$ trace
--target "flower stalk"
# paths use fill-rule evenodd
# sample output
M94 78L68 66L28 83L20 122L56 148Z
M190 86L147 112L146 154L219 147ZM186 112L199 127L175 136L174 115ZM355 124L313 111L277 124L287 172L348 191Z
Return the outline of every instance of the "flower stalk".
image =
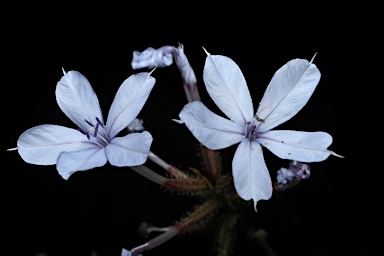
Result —
M130 250L131 255L134 256L138 255L138 254L152 249L162 244L176 236L179 232L176 227L169 227L169 229L165 232L161 234L150 240L144 244L136 247Z
M164 228L165 232L157 236L145 243L134 248L130 250L123 249L122 255L128 255L135 256L141 253L152 249L168 241L177 235L186 232L191 231L197 228L203 223L203 219L207 218L208 216L212 216L214 211L218 208L218 202L214 200L209 200L204 203L200 205L191 213L187 217L183 218L180 222L175 225L170 227Z
M147 167L143 165L138 165L140 166L131 166L130 168L136 172L149 180L158 184L162 186L164 186L165 183L167 179L164 177L158 174Z

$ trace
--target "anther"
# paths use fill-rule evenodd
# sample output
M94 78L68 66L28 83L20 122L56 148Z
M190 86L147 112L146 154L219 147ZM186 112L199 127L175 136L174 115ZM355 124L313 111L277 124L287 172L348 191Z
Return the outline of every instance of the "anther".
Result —
M82 134L87 136L88 140L90 140L90 136L88 132L86 132L80 128L77 129L82 133Z
M96 126L94 125L90 122L88 120L84 119L85 122L92 127Z
M94 137L98 136L97 135L99 124L100 123L97 123L95 129L94 133Z
M103 129L104 127L104 125L103 124L97 116L96 119L95 117L97 123L95 129L94 133L94 137L96 137L98 132L99 127L100 125Z
M103 128L104 128L104 124L102 123L98 117L96 117L96 120L99 125Z

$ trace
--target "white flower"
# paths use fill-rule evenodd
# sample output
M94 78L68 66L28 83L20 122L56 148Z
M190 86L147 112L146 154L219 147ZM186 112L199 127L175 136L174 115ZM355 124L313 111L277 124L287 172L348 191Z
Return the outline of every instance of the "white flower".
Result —
M320 79L320 72L313 63L303 59L295 59L288 62L275 73L267 88L255 115L251 97L246 82L240 69L234 61L227 57L207 54L203 76L208 93L219 108L229 119L224 118L212 112L202 103L198 101L187 103L179 114L180 120L175 120L180 123L184 123L200 143L214 150L226 148L234 144L239 143L232 162L232 169L235 188L240 197L246 200L253 199L255 208L258 201L270 199L272 192L272 185L270 176L263 157L262 146L266 147L274 154L283 159L288 159L306 162L324 161L331 154L338 155L326 149L332 142L332 137L326 132L309 132L286 130L271 130L291 118L300 111L310 98Z
M71 71L65 74L58 83L56 89L56 100L61 109L80 129L75 129L49 124L40 125L27 130L19 138L17 142L17 149L23 160L31 164L44 165L51 165L55 164L59 173L64 179L68 179L70 175L77 171L82 171L105 165L107 161L116 166L133 166L142 164L146 161L152 141L152 135L145 131L141 133L132 133L122 137L115 137L118 133L134 120L143 107L155 83L155 79L148 73L141 73L132 75L122 83L111 106L105 126L98 99L89 82L83 75L76 71Z

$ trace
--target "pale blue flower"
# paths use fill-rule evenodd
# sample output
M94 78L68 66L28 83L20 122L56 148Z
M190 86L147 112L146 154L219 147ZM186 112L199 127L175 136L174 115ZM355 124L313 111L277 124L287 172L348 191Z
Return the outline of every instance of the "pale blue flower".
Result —
M20 136L17 142L17 149L22 159L28 163L39 165L55 165L60 175L67 180L74 172L87 170L105 165L108 160L113 166L134 166L142 164L146 161L153 138L150 133L146 131L139 133L131 133L122 137L115 137L136 118L146 101L155 83L155 79L148 73L141 73L132 75L122 83L111 106L106 124L104 122L98 99L88 80L83 75L76 71L71 71L65 74L57 84L56 91L56 99L59 106L69 119L75 123L78 129L74 129L52 124L40 125L27 130Z
M288 62L275 73L267 88L255 114L252 100L246 82L240 69L236 63L228 57L216 55L211 55L207 52L207 57L204 68L203 77L209 95L219 108L229 119L224 118L212 112L200 101L188 103L179 114L180 120L174 120L180 123L184 123L200 143L213 150L223 149L232 145L239 143L232 162L232 171L235 188L240 197L246 200L253 199L255 208L258 201L269 199L272 195L272 182L263 157L262 145L280 158L308 162L316 162L325 160L330 154L339 156L326 148L332 143L332 137L326 132L309 132L286 130L271 130L290 119L304 107L318 84L320 77L320 73L317 67L313 63L303 59L295 59Z

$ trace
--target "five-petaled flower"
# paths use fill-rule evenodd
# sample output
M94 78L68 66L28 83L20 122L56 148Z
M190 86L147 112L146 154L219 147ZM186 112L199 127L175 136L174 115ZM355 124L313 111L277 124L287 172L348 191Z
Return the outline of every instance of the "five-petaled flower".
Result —
M147 159L153 138L150 133L146 131L139 133L131 133L121 137L116 137L118 133L128 126L138 115L146 101L155 83L155 79L149 73L145 72L132 75L123 82L117 92L108 114L108 119L105 126L98 99L88 80L83 75L76 71L71 71L67 73L64 70L64 75L57 84L56 91L56 99L59 106L66 116L77 125L79 129L74 129L52 124L46 124L33 127L22 133L17 142L17 149L23 160L31 164L44 165L55 165L59 173L64 179L68 179L74 172L87 170L105 165L108 160L113 166L133 166L143 164Z
M281 158L305 162L316 162L325 160L330 154L339 156L326 148L332 143L332 137L326 132L308 132L288 130L271 130L290 119L303 108L313 93L320 79L320 73L317 67L313 63L303 59L294 59L282 66L273 76L267 88L255 114L252 100L244 77L238 65L228 57L217 55L211 55L207 52L207 56L203 73L203 77L208 93L217 106L230 120L222 117L212 112L200 101L191 102L184 106L179 115L180 120L174 120L180 123L184 123L200 143L213 150L223 149L232 145L239 143L232 162L232 171L235 188L240 197L246 200L254 199L255 211L258 200L268 200L272 195L272 185L270 176L263 157L262 146L268 149L277 156Z

